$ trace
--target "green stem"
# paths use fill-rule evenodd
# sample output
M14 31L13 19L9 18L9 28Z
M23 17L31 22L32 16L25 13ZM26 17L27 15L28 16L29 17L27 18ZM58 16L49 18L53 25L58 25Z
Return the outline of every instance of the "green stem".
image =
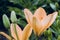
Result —
M36 40L39 40L39 38L40 37L36 36Z
M16 24L14 24L14 29L16 34L17 40L19 40L16 28Z

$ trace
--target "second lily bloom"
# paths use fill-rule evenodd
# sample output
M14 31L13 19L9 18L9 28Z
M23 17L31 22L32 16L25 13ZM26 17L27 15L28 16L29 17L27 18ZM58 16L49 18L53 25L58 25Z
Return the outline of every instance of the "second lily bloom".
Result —
M33 29L35 34L38 36L42 34L46 29L50 27L55 20L57 16L58 12L55 12L51 14L47 15L46 14L45 10L44 9L40 7L41 8L39 8L35 11L34 16L28 9L24 9L25 16L28 23Z
M14 40L29 40L29 38L32 32L32 29L29 25L28 23L23 30L22 32L22 30L17 24L13 24L13 22L10 27L11 33L12 36Z

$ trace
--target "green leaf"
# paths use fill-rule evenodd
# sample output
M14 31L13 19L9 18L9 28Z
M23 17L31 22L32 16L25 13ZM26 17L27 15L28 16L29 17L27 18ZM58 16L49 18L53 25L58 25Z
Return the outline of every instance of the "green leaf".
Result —
M60 11L59 9L58 14L60 17Z
M54 10L56 10L56 6L52 3L50 3L50 7Z
M60 36L59 34L57 40L60 40Z
M29 39L32 40L36 40L36 36L33 31Z
M14 11L12 11L11 14L11 20L13 23L17 22L17 20L16 15Z
M48 34L47 30L45 31L44 32L44 36L49 36L46 34Z
M21 25L23 29L27 23L25 23L27 22L23 20L25 19L19 18L17 22L18 25L19 23L20 27Z
M12 10L13 10L17 13L15 14L20 16L20 19L21 17L25 19L25 17L23 11L24 10L21 10L15 7L9 7L10 12Z
M5 27L5 28L9 28L10 26L10 22L7 16L4 14L3 17L3 23Z
M11 2L16 3L20 3L20 1L18 0L8 0Z
M59 6L59 5L56 1L55 5L58 10Z
M33 5L37 5L40 0L35 1L37 0L33 0Z

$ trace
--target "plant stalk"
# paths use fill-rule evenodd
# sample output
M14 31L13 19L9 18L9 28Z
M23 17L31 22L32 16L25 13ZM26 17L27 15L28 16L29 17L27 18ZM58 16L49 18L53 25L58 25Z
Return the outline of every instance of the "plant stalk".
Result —
M40 37L36 36L36 40L39 40L39 38Z

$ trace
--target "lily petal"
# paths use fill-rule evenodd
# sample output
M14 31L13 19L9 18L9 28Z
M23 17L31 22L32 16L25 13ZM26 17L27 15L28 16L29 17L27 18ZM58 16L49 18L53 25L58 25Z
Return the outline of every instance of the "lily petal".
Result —
M21 40L21 37L22 37L22 31L21 28L17 24L11 24L10 30L11 30L11 34L13 38L16 40L18 40L18 39ZM16 25L16 29L15 29L15 25ZM18 38L17 38L18 35ZM15 31L15 30L17 30ZM18 33L16 34L16 33ZM16 32L17 31L17 32Z
M44 9L40 7L35 11L34 15L41 20L45 17L46 17L46 13Z
M52 24L55 20L57 16L57 12L53 12L55 13L50 14L42 21L42 25L43 25L42 29L40 33L41 33L46 30L46 29L50 27L51 24L52 26Z
M47 16L41 21L42 26L46 26L50 21L53 15L51 14Z
M28 39L30 36L32 32L32 29L29 24L27 24L23 31L22 38L22 40L28 40Z
M32 16L32 14L28 9L24 9L24 13L27 21L30 25L31 23L33 14Z
M55 20L58 14L58 12L55 12L51 14L53 15L49 23L47 28L49 28L50 24L51 26L52 24Z
M17 40L17 39L16 35L14 31L14 27L13 26L15 25L11 24L10 28L12 37L16 40Z
M0 35L6 36L5 37L9 40L13 39L8 35L5 33L0 31Z
M39 36L39 33L42 27L41 24L40 20L38 19L34 16L33 15L32 26L33 30L34 28L34 33Z
M50 26L55 20L57 16L57 12L53 12L55 13L50 14L43 20L42 21L42 25L45 26L49 25Z

